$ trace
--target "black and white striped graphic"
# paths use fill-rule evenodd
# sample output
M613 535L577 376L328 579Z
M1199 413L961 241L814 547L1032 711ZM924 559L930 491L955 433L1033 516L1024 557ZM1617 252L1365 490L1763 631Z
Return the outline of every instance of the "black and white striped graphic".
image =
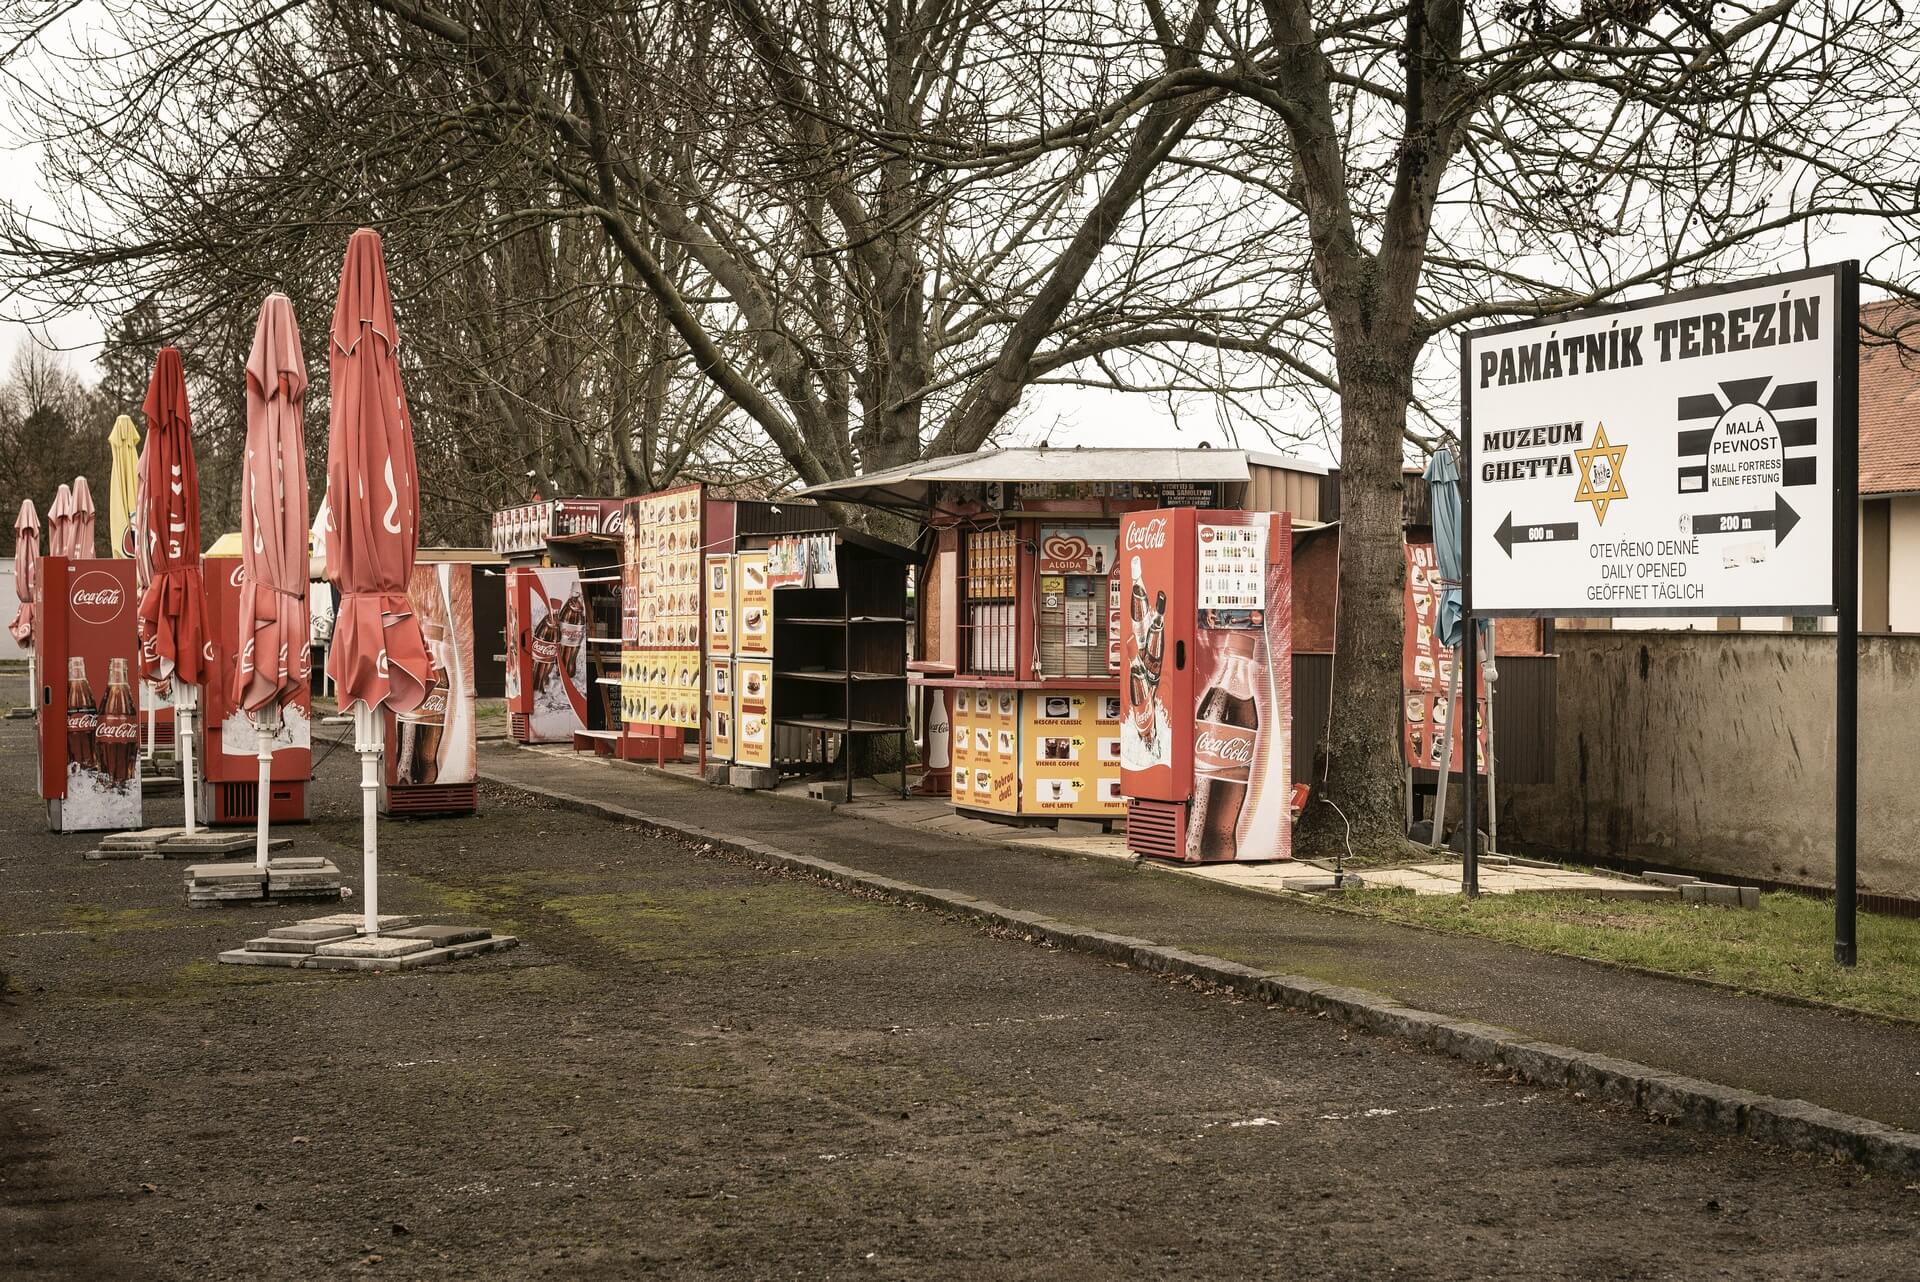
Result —
M1678 489L1682 493L1696 493L1708 490L1708 455L1717 421L1733 407L1749 404L1760 405L1775 419L1782 448L1785 486L1814 485L1817 481L1818 418L1808 413L1817 405L1818 386L1812 381L1773 384L1771 376L1722 382L1717 393L1681 396L1678 401L1678 417L1683 425L1679 435Z

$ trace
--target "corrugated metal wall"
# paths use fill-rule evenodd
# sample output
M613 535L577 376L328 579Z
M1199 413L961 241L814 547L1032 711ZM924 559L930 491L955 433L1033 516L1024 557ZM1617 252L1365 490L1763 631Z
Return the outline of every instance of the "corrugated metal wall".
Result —
M1249 463L1249 479L1243 508L1248 511L1286 511L1301 520L1322 520L1321 475L1301 472Z

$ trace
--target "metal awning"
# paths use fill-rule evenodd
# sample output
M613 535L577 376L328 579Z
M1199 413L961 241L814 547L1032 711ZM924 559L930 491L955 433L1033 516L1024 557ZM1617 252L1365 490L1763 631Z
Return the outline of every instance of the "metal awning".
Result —
M963 483L1184 482L1247 482L1253 466L1264 466L1324 476L1326 466L1284 455L1233 449L1064 447L990 449L971 454L942 456L801 490L801 496L829 501L852 502L894 510L928 507L934 485Z

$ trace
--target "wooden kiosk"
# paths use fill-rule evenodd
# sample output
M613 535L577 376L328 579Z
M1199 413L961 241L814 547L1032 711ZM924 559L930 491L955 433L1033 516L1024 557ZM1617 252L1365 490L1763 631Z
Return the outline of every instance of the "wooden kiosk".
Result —
M1002 449L947 457L811 488L808 496L861 503L912 516L925 526L927 551L920 582L913 684L929 702L928 726L949 725L947 742L925 746L932 777L947 762L947 794L956 808L978 817L1023 824L1089 819L1107 826L1127 813L1120 787L1120 639L1130 604L1120 598L1119 518L1126 512L1175 506L1289 511L1310 522L1317 516L1321 467L1289 458L1223 449L1039 449Z

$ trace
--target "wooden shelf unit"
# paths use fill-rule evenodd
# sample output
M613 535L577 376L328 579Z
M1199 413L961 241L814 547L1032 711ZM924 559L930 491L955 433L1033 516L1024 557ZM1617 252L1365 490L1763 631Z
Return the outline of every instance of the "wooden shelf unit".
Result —
M774 591L773 710L775 724L816 732L822 737L822 760L830 760L825 736L843 736L840 754L845 767L848 796L852 795L852 747L845 736L885 734L897 736L904 794L909 689L906 669L907 572L914 558L911 550L844 533L834 535L838 588L786 587Z

